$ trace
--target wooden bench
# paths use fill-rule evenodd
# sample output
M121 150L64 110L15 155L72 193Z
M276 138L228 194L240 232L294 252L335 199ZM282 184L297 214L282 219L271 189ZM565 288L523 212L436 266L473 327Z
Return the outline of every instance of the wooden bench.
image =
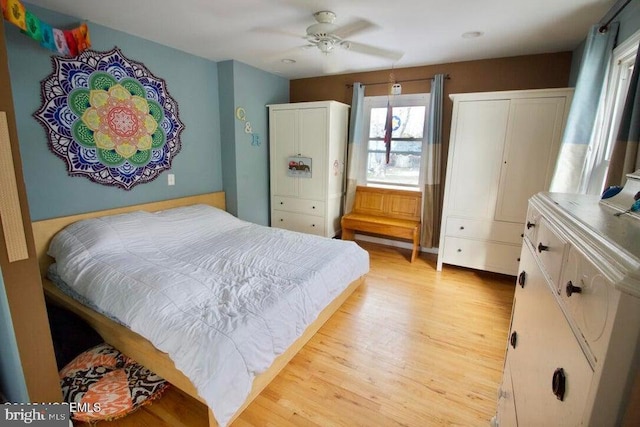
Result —
M357 186L353 210L341 218L342 240L353 240L356 231L393 237L410 239L413 243L411 262L416 258L420 242L420 233L421 193L416 191Z

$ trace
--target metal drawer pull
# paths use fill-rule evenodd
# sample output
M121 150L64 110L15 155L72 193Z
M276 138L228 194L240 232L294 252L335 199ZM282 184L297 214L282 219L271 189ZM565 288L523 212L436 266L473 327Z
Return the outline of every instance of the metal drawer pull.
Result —
M544 251L548 251L549 250L549 246L544 245L541 243L540 242L537 248L539 253L540 253Z
M283 205L284 204L281 200L280 204Z
M312 209L315 209L317 207L313 206L312 205Z
M552 389L554 394L558 400L563 401L566 387L566 377L563 368L557 368L554 372L552 380Z
M517 332L515 331L511 333L510 340L511 347L515 349L516 348L517 340Z
M572 285L572 281L569 281L566 286L566 293L567 297L571 297L573 293L582 293L582 288L577 286Z
M280 221L283 222L284 221L281 217Z
M530 222L528 221L526 225L527 229L533 228L535 227L535 223Z
M464 230L464 226L460 226L460 230Z
M523 289L526 281L526 273L527 272L523 271L519 274L518 279L518 283Z

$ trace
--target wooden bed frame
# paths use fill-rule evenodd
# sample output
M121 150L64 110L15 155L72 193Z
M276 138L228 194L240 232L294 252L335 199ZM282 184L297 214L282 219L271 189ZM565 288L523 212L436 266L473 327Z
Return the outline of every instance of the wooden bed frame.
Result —
M174 364L167 354L157 349L147 340L138 334L85 306L60 291L53 283L46 279L46 270L53 260L46 254L50 241L56 233L68 225L79 220L140 210L156 211L202 203L225 209L225 192L215 192L206 194L88 213L33 222L33 230L36 250L43 282L44 293L49 301L71 310L80 316L100 334L106 342L111 344L125 354L164 378L177 388L196 399L206 404L190 381ZM329 305L320 313L318 317L290 347L287 351L276 358L269 369L255 378L251 392L246 401L232 417L231 422L248 406L319 329L325 322L343 303L361 283L365 279L361 278L352 283ZM209 407L209 426L213 427L218 425Z

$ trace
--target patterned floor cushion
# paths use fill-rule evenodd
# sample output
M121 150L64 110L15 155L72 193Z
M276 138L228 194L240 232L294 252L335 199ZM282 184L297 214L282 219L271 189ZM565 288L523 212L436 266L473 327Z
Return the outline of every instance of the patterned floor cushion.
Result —
M109 344L103 343L80 354L60 371L61 384L64 398L66 402L76 402L82 411L73 413L72 418L79 421L90 422L115 419L127 415L143 405L159 397L168 385L166 381L121 353Z

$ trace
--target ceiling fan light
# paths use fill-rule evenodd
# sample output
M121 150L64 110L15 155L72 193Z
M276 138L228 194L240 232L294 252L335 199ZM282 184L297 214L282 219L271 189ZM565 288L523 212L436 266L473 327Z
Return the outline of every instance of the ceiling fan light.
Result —
M332 23L335 21L336 17L335 13L331 11L318 11L313 15L316 20L321 23Z
M325 53L326 54L330 53L334 48L335 46L334 42L330 39L323 39L319 41L318 40L317 46L321 52Z

